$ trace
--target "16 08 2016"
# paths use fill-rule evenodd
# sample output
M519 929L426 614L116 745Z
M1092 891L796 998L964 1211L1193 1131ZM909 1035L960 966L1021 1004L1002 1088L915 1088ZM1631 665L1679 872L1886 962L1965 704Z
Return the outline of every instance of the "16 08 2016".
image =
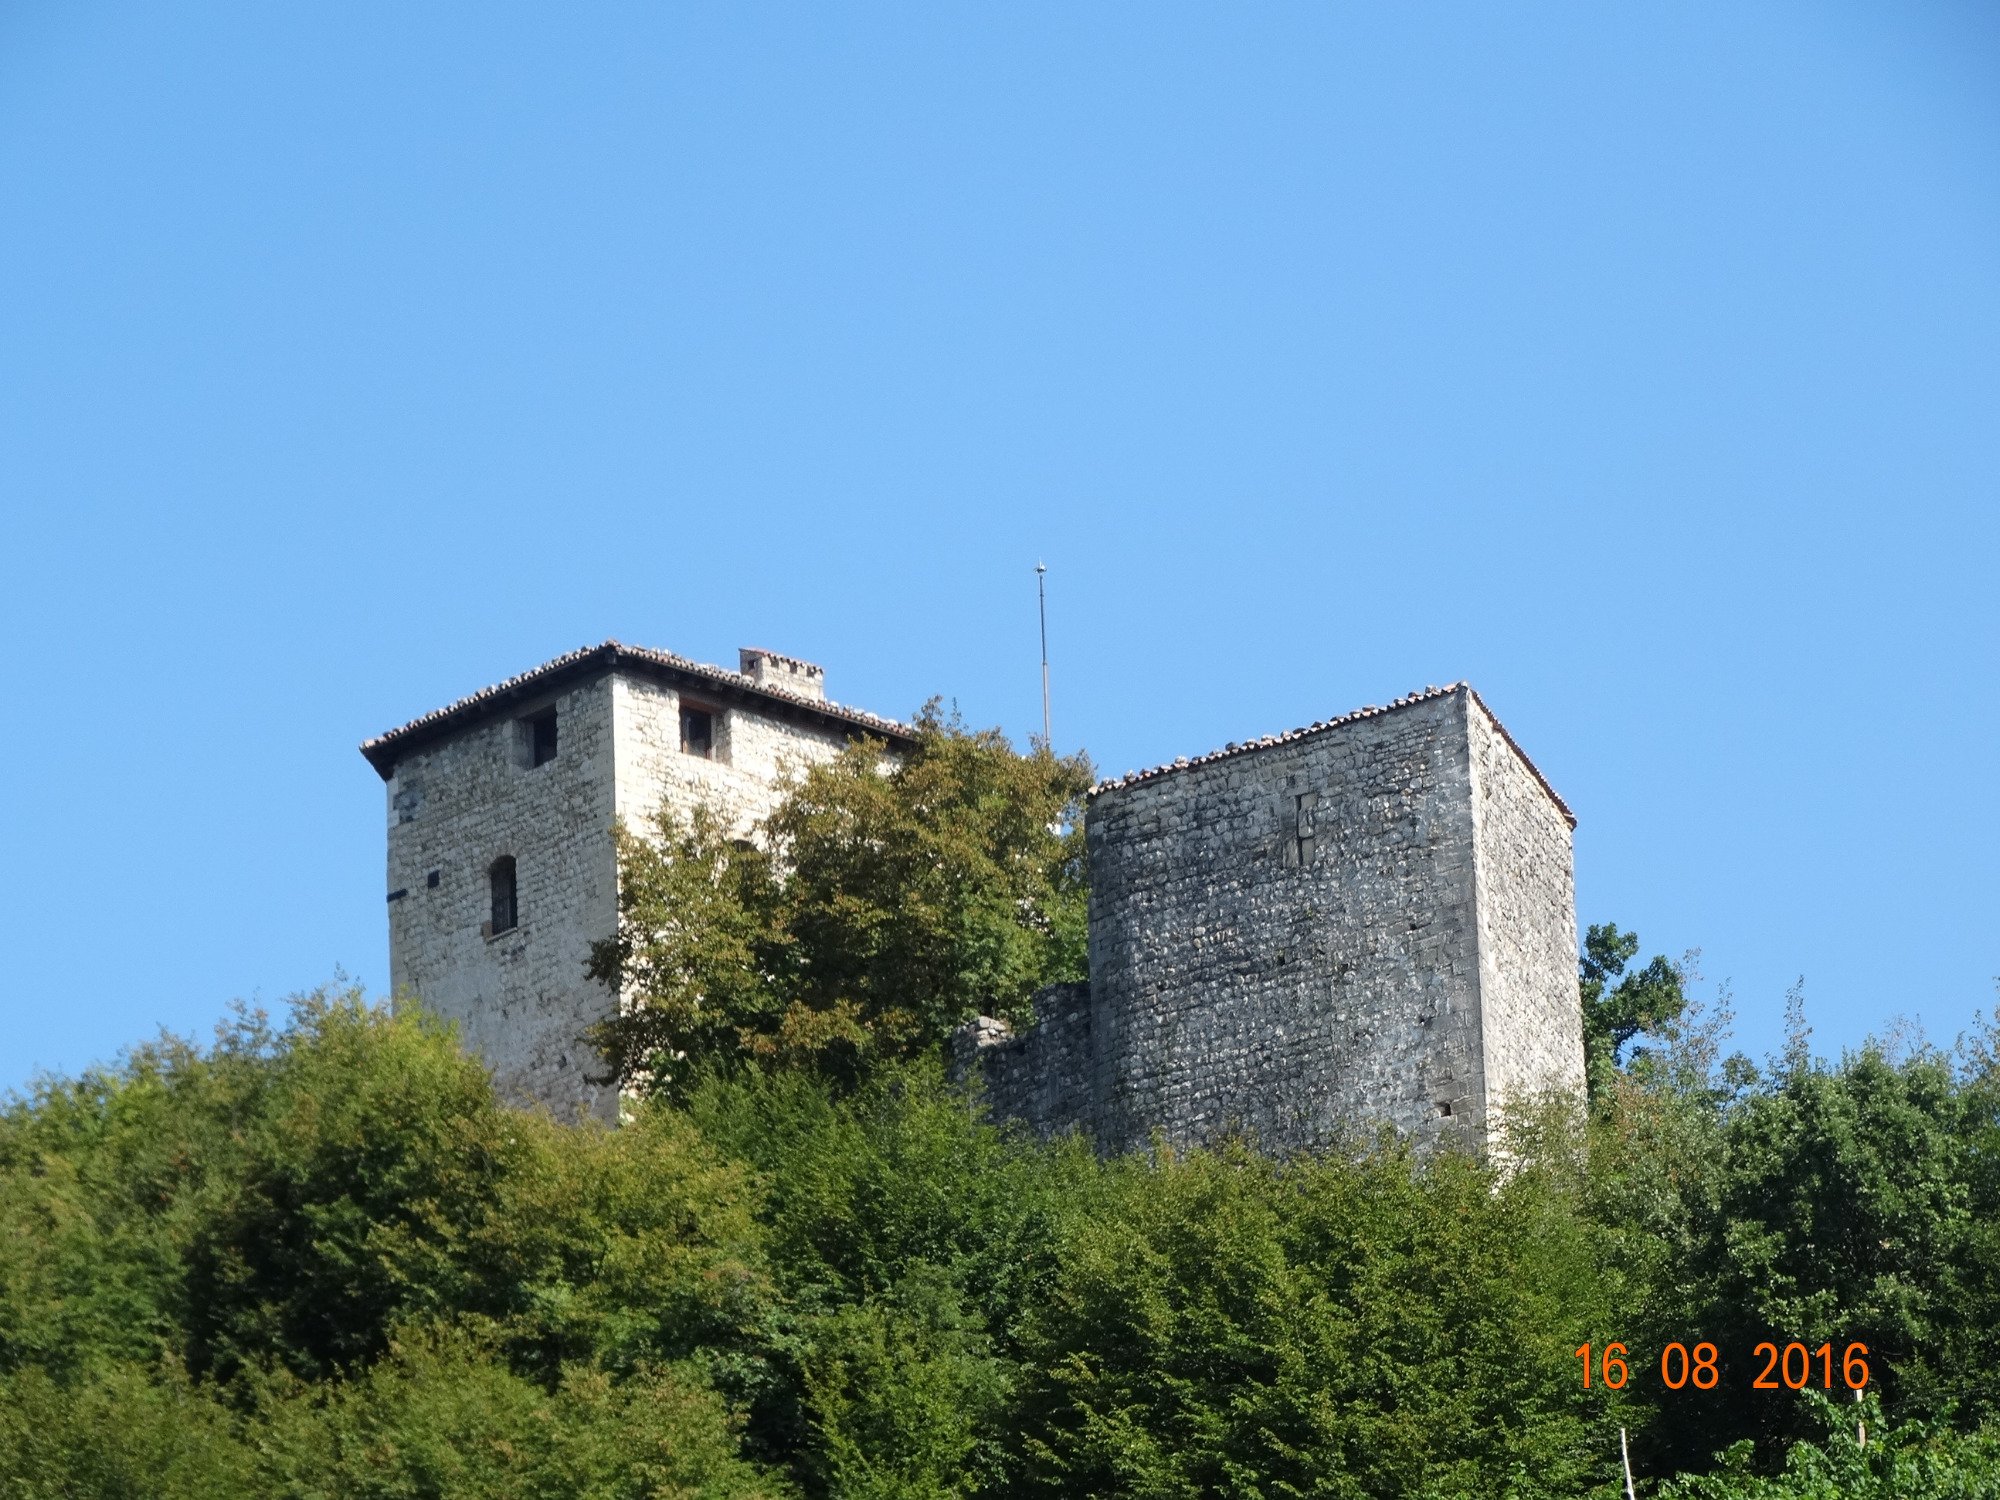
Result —
M1751 1365L1760 1367L1748 1387L1759 1390L1802 1390L1814 1383L1827 1390L1836 1389L1836 1371L1842 1388L1858 1392L1866 1387L1870 1378L1866 1344L1851 1341L1836 1358L1834 1343L1827 1341L1812 1349L1799 1340L1782 1344L1767 1339L1753 1346ZM1659 1378L1668 1389L1714 1390L1722 1383L1717 1345L1703 1340L1690 1347L1678 1341L1666 1344L1659 1354ZM1630 1353L1625 1342L1606 1342L1599 1351L1588 1341L1572 1352L1581 1361L1583 1387L1589 1389L1595 1381L1608 1389L1622 1389L1631 1378Z

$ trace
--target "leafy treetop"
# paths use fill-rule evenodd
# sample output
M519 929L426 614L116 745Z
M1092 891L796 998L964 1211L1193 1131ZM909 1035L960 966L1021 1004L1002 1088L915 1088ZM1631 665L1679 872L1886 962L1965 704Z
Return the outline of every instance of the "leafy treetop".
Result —
M932 1051L978 1010L1024 1020L1036 989L1085 975L1086 893L1081 803L1093 777L1087 757L1057 757L1043 744L1019 755L998 729L972 731L932 701L917 715L915 747L893 760L879 741L860 740L831 761L793 775L755 840L737 838L720 812L699 807L687 818L662 808L649 831L620 833L620 925L594 952L590 973L618 988L627 1003L599 1037L625 1081L679 1093L696 1077L752 1059L779 1066L805 1066L852 1082L877 1061Z

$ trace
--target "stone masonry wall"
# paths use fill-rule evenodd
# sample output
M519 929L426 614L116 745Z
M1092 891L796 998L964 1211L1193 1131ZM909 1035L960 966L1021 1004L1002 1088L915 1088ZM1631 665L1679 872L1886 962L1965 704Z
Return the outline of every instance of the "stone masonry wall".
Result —
M1091 990L1088 984L1064 984L1047 987L1034 997L1035 1024L1022 1035L1011 1034L1005 1023L983 1017L960 1028L954 1036L954 1073L962 1077L978 1069L989 1116L996 1121L1015 1121L1043 1140L1073 1129L1091 1129L1087 1108L1092 1088Z
M1509 1103L1553 1091L1581 1094L1584 1078L1570 823L1477 697L1467 692L1478 888L1481 1010L1489 1131L1499 1128Z
M1423 1142L1454 1132L1481 1139L1484 1113L1474 826L1465 691L1446 692L1255 748L1101 788L1086 816L1091 864L1092 1128L1103 1150L1140 1146L1156 1127L1174 1144L1193 1144L1244 1129L1271 1150L1320 1148L1385 1121Z
M388 863L389 903L392 989L457 1024L464 1045L487 1061L504 1096L543 1104L563 1118L616 1118L616 1090L603 1080L604 1062L582 1039L585 1028L608 1013L609 994L584 974L591 942L613 929L617 873L611 833L614 802L612 683L602 677L406 756L387 785L389 813ZM480 929L490 916L489 868L503 854L516 859L518 926L488 938ZM552 762L531 766L522 718L551 704L557 712L558 753Z
M692 693L688 702L715 709L715 746L712 760L682 753L680 746L681 691L651 680L620 675L614 678L618 814L633 832L646 833L663 803L684 814L704 801L731 816L737 833L745 834L776 806L778 785L784 772L835 757L848 741L842 732L770 718L738 705L725 710Z

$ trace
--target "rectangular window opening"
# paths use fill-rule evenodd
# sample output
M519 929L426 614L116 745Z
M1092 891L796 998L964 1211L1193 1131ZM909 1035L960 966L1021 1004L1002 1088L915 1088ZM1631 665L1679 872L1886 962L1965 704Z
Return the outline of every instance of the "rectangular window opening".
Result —
M518 922L516 860L511 856L502 856L489 867L490 919L487 925L487 936L495 936L515 928Z
M680 711L680 726L681 748L684 753L712 760L714 751L714 715L711 710L690 706L683 706Z
M538 767L556 759L558 746L558 726L556 710L552 707L526 720L529 748L529 763L531 767Z

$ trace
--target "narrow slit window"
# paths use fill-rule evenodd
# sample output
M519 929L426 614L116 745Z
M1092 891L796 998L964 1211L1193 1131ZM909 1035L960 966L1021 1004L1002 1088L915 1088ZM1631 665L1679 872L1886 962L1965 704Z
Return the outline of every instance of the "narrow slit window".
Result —
M531 718L528 722L528 732L531 767L537 767L554 760L557 756L558 738L558 724L556 711L552 708Z
M503 856L492 864L488 873L491 893L489 935L496 935L514 929L518 919L516 861L513 856Z
M707 759L713 759L714 739L714 715L710 710L693 707L683 707L680 712L681 748L684 753Z
M1319 794L1314 791L1296 796L1294 845L1292 863L1299 868L1310 867L1313 862L1316 840L1316 822L1315 815Z

